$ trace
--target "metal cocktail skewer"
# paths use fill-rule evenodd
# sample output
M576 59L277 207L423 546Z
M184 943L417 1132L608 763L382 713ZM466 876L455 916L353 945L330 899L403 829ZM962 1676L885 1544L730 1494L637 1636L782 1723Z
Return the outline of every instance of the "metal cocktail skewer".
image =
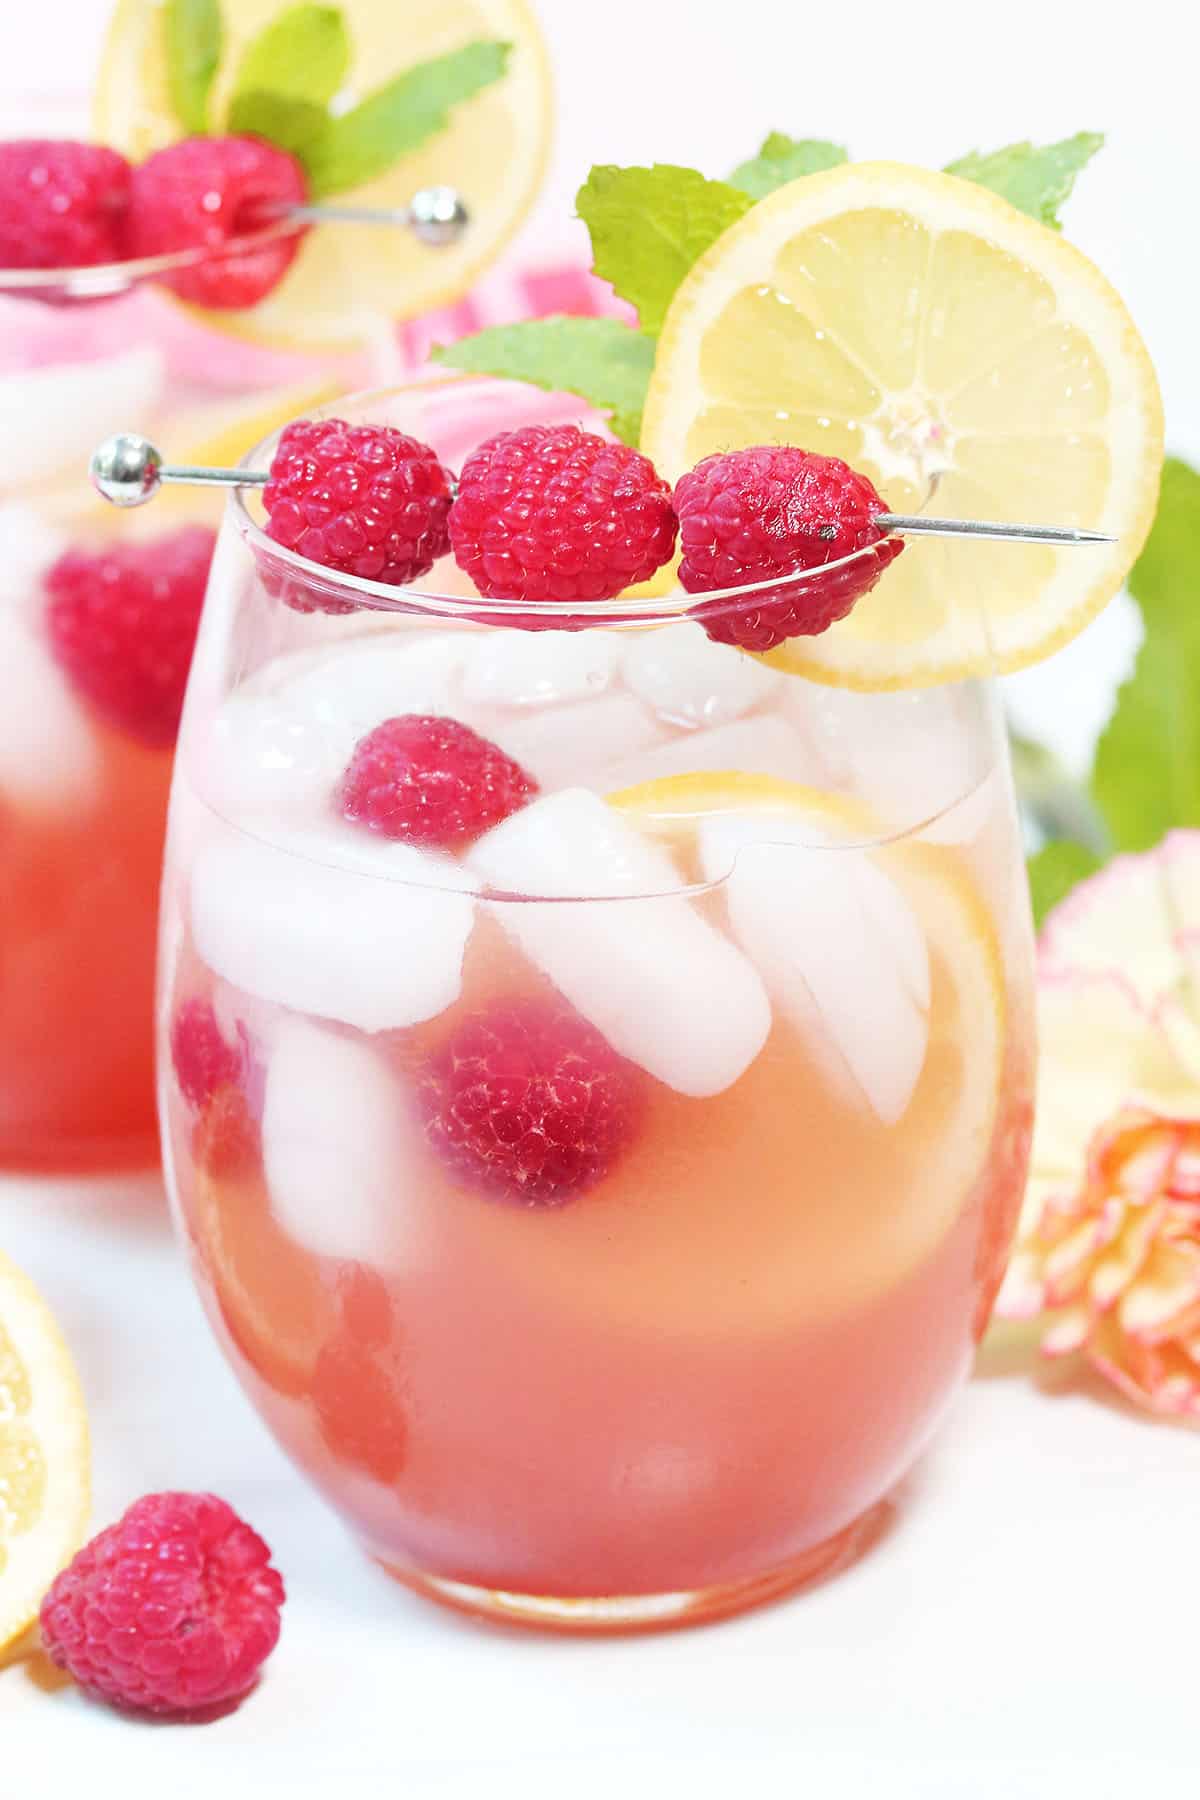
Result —
M416 191L407 207L392 209L326 203L293 205L279 211L278 216L297 224L363 223L408 229L423 243L432 247L445 247L457 241L469 224L469 214L457 190L447 186L433 186Z
M93 484L105 498L118 507L137 507L152 498L162 484L243 487L263 487L270 478L267 471L165 464L160 453L145 437L121 432L101 445L91 459L90 472ZM1065 545L1110 543L1116 540L1109 534L1071 527L932 518L881 512L875 520L885 533L897 532L903 535L952 537Z

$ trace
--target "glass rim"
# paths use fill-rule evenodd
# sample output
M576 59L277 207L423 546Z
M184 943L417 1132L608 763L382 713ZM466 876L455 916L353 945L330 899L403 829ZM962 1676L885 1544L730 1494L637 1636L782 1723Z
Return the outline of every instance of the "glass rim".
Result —
M284 219L230 239L219 245L202 245L156 255L67 268L33 269L0 267L0 298L37 298L49 291L61 299L99 299L123 295L147 281L196 268L219 263L259 249L282 238L301 235L308 229L305 224Z
M797 591L874 557L876 546L868 546L817 567L702 593L690 593L676 585L667 595L649 597L624 594L610 600L585 601L503 600L443 593L416 585L391 585L335 571L290 550L269 536L248 510L248 496L261 488L238 487L228 497L239 531L257 555L294 571L309 587L330 593L368 611L416 613L485 625L528 616L533 608L539 618L560 619L578 629L667 623L765 592ZM343 394L305 417L341 417L345 412L408 394L421 395L482 385L504 385L534 391L530 384L472 373L457 373L429 378L417 378ZM277 428L246 452L236 467L256 471L268 466L284 426ZM581 416L592 410L580 399Z

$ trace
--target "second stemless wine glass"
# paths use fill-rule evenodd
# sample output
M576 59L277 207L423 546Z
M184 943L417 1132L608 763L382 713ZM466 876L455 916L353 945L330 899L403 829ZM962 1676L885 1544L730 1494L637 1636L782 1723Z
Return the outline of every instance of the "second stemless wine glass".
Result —
M795 1587L855 1554L963 1378L1000 1274L1026 1168L1032 1067L1031 933L1003 738L987 684L865 697L822 689L714 642L682 612L688 597L540 611L538 631L515 608L469 596L439 567L423 593L340 579L278 549L239 497L228 508L193 674L172 804L161 953L161 1106L170 1186L208 1312L242 1381L279 1439L375 1556L411 1587L469 1610L568 1629L632 1629L718 1616ZM341 777L362 735L397 716L465 723L521 765L526 804L450 852L387 840L346 816ZM557 402L499 383L465 381L370 396L336 410L411 430L453 464L496 425L562 415Z

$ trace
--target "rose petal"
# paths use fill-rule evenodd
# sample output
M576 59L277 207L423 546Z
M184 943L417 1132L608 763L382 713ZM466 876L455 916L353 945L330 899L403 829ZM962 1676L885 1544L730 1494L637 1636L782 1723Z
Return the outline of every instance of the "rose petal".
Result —
M1106 1312L1136 1278L1149 1253L1163 1210L1161 1205L1127 1209L1122 1233L1113 1246L1096 1264L1092 1272L1089 1294L1098 1312Z
M1131 1337L1148 1344L1157 1344L1172 1336L1200 1299L1200 1251L1194 1245L1164 1243L1160 1237L1155 1243L1136 1280L1124 1293L1118 1309L1118 1320L1123 1330Z
M1165 852L1161 849L1114 858L1101 872L1076 887L1067 899L1051 912L1043 928L1040 945L1044 965L1055 971L1104 972L1118 969L1147 1006L1175 984L1179 970L1172 937L1181 922L1173 914L1165 874Z
M1041 1340L1041 1353L1050 1358L1056 1358L1073 1353L1081 1349L1087 1341L1091 1327L1091 1319L1087 1306L1079 1305L1067 1309L1056 1316Z

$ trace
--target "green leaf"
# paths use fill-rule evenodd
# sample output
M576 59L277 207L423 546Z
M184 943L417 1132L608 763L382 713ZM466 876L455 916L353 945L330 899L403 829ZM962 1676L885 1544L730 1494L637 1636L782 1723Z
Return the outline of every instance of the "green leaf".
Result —
M250 90L235 95L229 111L228 126L233 133L257 135L292 153L307 166L330 130L330 117L324 106L292 96L269 91Z
M412 152L447 125L451 110L503 77L511 46L499 41L481 40L412 68L374 92L352 109L334 121L308 167L314 195L326 196L362 186L387 172L402 157Z
M556 316L545 319L489 328L431 352L432 359L468 371L521 380L544 389L576 393L592 405L611 412L612 430L626 443L637 445L645 392L654 363L655 345L644 333L615 319Z
M1166 459L1158 510L1149 538L1131 574L1128 586L1141 607L1145 634L1132 677L1121 687L1113 717L1099 741L1093 775L1093 792L1118 849L1150 848L1172 827L1200 826L1200 474L1178 459Z
M334 6L300 3L278 14L248 45L239 63L229 124L232 130L251 129L233 123L239 97L267 94L293 99L324 108L345 83L352 51L347 27L340 11Z
M987 154L974 152L948 165L946 172L990 189L1049 228L1060 229L1058 210L1070 195L1077 176L1104 143L1103 133L1081 132L1070 138L1039 147L1024 141Z
M577 210L591 234L594 271L636 308L643 331L657 336L673 294L698 257L754 204L749 196L723 182L710 180L692 169L660 164L650 168L595 165L577 196Z
M845 148L824 140L798 140L778 132L772 132L765 139L756 157L739 165L728 178L732 186L758 200L790 181L840 165L849 160Z
M1047 915L1082 880L1102 867L1102 860L1092 849L1073 841L1064 839L1049 843L1028 860L1028 871L1035 923L1039 930Z
M168 92L173 111L188 133L202 134L208 129L208 99L220 60L222 40L222 25L219 0L166 0L162 16L165 40Z

